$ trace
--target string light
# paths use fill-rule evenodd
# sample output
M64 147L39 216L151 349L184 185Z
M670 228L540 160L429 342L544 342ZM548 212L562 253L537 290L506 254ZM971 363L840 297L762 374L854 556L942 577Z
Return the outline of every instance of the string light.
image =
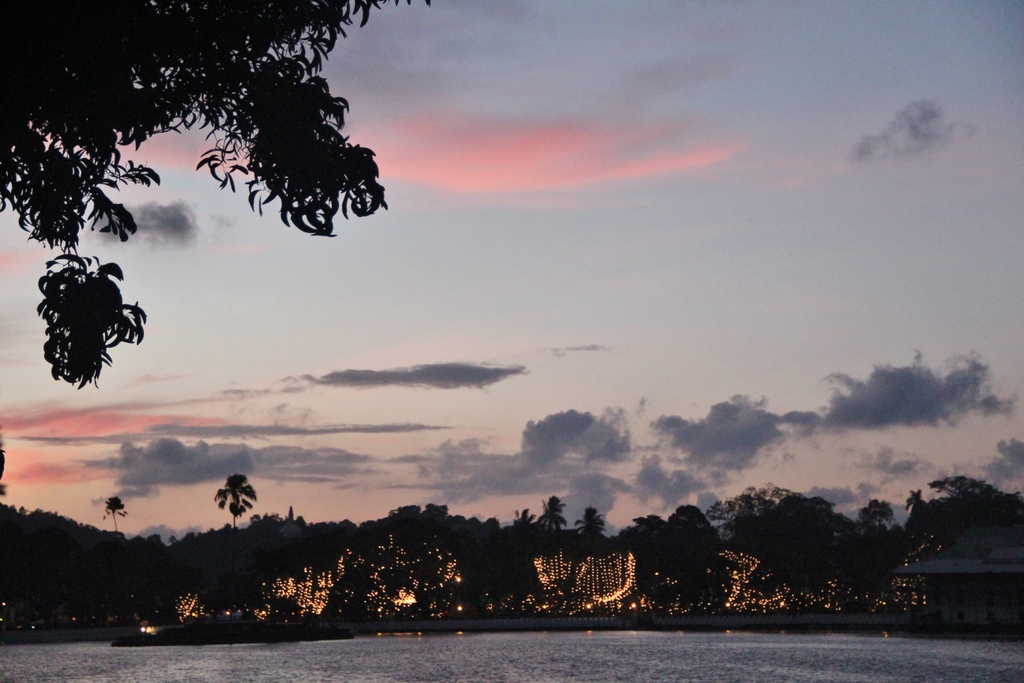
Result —
M181 596L177 598L175 605L176 612L180 621L183 622L190 618L196 619L200 617L204 614L204 609L199 600L199 595L190 593Z
M300 614L304 616L311 615L319 616L327 605L330 595L330 590L334 585L335 579L332 572L322 572L315 575L311 567L306 567L300 580L290 577L275 580L268 590L270 597L285 600L290 600L298 607Z
M543 556L535 558L534 563L539 580L545 591L546 602L540 606L542 611L554 610L571 614L592 610L597 606L621 608L623 600L635 590L636 561L632 553L622 554L618 553L599 557L588 557L578 562L568 559L561 551L553 556Z
M333 595L339 608L350 605L385 619L399 618L415 609L432 617L444 617L453 603L455 586L462 581L455 557L443 549L426 547L409 550L395 543L394 538L389 535L387 544L382 544L361 555L349 549L340 555L335 568L330 571L315 573L311 567L304 568L301 577L282 577L263 587L266 600L290 603L299 614L321 616ZM358 592L346 587L343 578L353 575L356 585L366 586L362 579L368 579L369 589ZM254 613L269 616L272 607L268 604Z

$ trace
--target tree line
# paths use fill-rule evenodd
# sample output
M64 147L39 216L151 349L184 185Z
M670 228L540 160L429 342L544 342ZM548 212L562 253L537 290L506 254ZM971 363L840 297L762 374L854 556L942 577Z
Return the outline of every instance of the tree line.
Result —
M0 505L0 594L5 628L175 623L182 617L236 609L256 618L347 620L550 616L564 614L698 614L735 612L902 611L914 598L914 588L890 574L891 569L935 554L972 526L1024 524L1024 499L979 480L960 476L931 481L928 501L920 490L909 494L907 522L897 524L891 504L873 499L851 518L836 511L830 502L770 485L748 489L705 510L683 504L666 516L648 514L610 536L599 511L589 507L579 520L566 520L563 501L553 496L542 502L539 515L517 510L511 525L450 514L445 505L403 506L378 521L312 523L256 513L244 528L233 525L257 498L247 479L218 491L217 500L232 513L232 524L165 543L157 536L129 539L54 515ZM115 503L105 511L116 519L125 509Z

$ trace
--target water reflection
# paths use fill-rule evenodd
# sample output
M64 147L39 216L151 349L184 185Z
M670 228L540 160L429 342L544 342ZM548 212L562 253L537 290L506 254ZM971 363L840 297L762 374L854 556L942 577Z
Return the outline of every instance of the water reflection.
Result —
M747 633L595 632L587 633L527 633L361 637L353 641L188 648L120 649L92 643L0 647L0 682L29 683L72 680L87 683L134 681L155 683L245 681L249 683L313 683L340 681L355 683L435 683L455 681L505 682L616 681L709 681L747 683L751 681L923 682L936 683L963 681L1018 683L1024 676L1024 648L1019 641L951 639L841 635L757 634Z

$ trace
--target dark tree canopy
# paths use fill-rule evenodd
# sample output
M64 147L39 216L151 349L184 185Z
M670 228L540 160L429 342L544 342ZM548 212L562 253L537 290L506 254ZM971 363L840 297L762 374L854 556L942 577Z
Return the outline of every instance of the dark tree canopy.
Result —
M926 552L934 552L953 543L961 535L973 526L1002 526L1024 523L1024 499L1021 494L1004 492L985 482L964 476L953 476L930 482L929 487L938 495L933 499L925 502L920 490L912 491L908 503L910 514L905 528L923 547Z
M234 189L237 176L244 176L250 204L256 211L277 200L282 221L312 235L332 236L336 214L366 216L386 206L373 151L350 142L342 133L348 102L332 94L320 72L325 59L347 27L368 22L370 12L389 0L288 0L193 2L181 0L45 0L41 3L0 3L0 71L4 76L4 101L0 111L0 209L13 208L29 238L63 252L39 283L46 297L40 311L48 323L46 358L53 366L53 376L81 386L97 379L110 346L141 341L145 316L137 306L123 306L114 277L121 279L115 263L90 270L90 260L77 257L80 232L87 226L126 240L137 231L131 212L107 194L125 185L159 183L157 171L123 159L121 147L138 147L155 134L196 128L208 130L211 147L198 161L222 186Z

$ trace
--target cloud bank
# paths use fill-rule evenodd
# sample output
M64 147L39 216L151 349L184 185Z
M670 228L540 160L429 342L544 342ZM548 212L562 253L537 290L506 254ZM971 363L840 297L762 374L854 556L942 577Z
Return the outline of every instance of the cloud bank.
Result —
M1019 482L1024 481L1024 442L1014 438L1000 441L997 445L998 456L985 467L986 475L991 479L1000 483Z
M779 414L767 411L764 398L756 402L742 395L712 406L705 418L691 420L675 415L662 416L651 423L651 428L673 448L682 453L685 464L705 473L715 481L723 481L728 475L754 466L762 453L792 436L807 436L819 431L878 430L889 428L953 425L970 414L987 416L1009 414L1013 409L1016 397L1002 398L993 393L989 384L989 368L973 356L956 357L945 374L924 366L919 354L910 366L877 365L867 379L859 380L838 372L828 378L836 387L826 407L821 411L795 411ZM868 465L890 476L907 476L917 472L920 462L916 460L896 460L891 452L882 452Z
M209 482L219 482L237 471L271 480L317 483L337 483L354 474L366 471L365 466L372 458L338 449L307 449L283 446L272 446L254 450L243 444L208 444L202 441L190 446L176 439L162 438L143 446L123 442L117 455L108 458L81 461L85 467L117 472L118 495L125 498L157 495L160 486L183 486Z
M178 423L149 424L139 431L104 434L89 434L66 436L46 436L26 435L17 437L24 441L65 445L80 445L92 443L116 444L160 436L165 437L215 439L225 438L254 439L288 436L316 436L352 433L371 434L400 433L448 430L447 426L405 423L355 425L297 426L274 424L265 425L227 424L218 425Z
M662 458L657 454L643 459L641 467L636 476L634 491L639 499L645 503L652 497L661 499L661 510L677 507L682 500L694 493L699 493L707 489L708 484L684 469L667 470L662 464Z
M421 485L439 492L447 502L468 502L492 495L551 494L569 489L570 495L581 499L569 501L572 508L594 505L605 512L610 509L616 496L631 489L627 483L609 474L605 470L628 459L632 451L631 437L623 410L609 409L600 416L574 410L551 414L540 420L528 422L522 433L520 450L513 454L485 453L481 441L444 442L435 452L403 459L417 465Z
M332 372L319 377L306 375L302 378L313 385L342 387L365 388L388 386L402 386L422 388L454 389L461 388L482 388L494 384L510 377L526 374L527 370L524 366L495 366L483 364L461 363L449 363L429 364L380 371L350 369Z

